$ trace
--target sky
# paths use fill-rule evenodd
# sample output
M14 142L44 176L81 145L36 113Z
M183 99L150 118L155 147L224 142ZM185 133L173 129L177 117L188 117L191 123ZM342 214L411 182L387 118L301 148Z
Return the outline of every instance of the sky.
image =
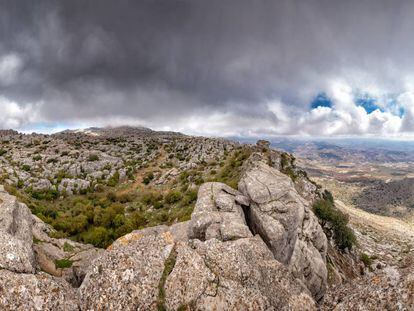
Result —
M159 130L173 130L196 135L256 137L288 136L313 137L370 137L414 139L414 1L367 0L348 1L242 0L139 0L96 1L82 0L60 1L0 0L0 128L11 128L23 131L53 132L69 128L81 128L94 126L143 125Z

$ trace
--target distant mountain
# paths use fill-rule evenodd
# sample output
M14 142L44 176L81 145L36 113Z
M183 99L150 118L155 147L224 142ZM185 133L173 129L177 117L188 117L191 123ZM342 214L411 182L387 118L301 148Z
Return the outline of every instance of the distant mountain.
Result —
M393 141L381 140L359 139L330 139L325 141L319 140L278 139L270 141L273 148L281 149L287 152L293 153L298 157L310 160L333 163L348 162L359 163L363 162L380 163L410 162L414 161L414 143L406 141Z
M117 127L105 127L101 128L97 127L92 127L84 129L68 130L63 131L54 135L77 134L83 134L98 137L120 137L143 136L153 136L157 135L176 136L184 136L184 134L178 132L166 131L155 131L149 128L140 126L132 127L134 126L121 126Z

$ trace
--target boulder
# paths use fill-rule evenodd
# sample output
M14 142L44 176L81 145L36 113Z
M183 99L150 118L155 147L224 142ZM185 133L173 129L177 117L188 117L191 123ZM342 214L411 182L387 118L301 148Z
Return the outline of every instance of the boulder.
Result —
M176 240L169 227L159 226L137 231L117 240L100 258L94 261L79 290L80 296L80 306L82 310L174 310L187 308L193 310L315 310L315 304L309 292L300 280L295 280L286 267L274 259L272 254L259 236L223 242L213 238L206 241L195 240L185 241Z
M174 242L172 234L163 227L142 231L137 231L117 240L103 255L93 262L79 290L80 304L82 310L157 310L158 294L158 286L164 270L165 263L173 248Z
M272 254L260 238L256 237L243 238L233 241L222 242L216 239L212 239L202 242L198 240L188 243L178 243L176 247L176 260L172 271L165 282L165 305L167 310L175 310L185 307L197 310L316 310L314 302L304 285L299 281L295 280L284 265L275 260Z
M189 238L194 239L206 240L214 238L224 241L232 240L245 237L251 237L252 235L246 223L242 206L238 203L244 200L242 194L223 183L213 182L202 184L199 190L198 197L191 219L189 226Z
M60 278L53 277L45 273L33 274L28 274L16 273L5 270L0 270L0 310L37 310L41 311L48 310L77 311L79 309L76 292L66 281Z
M239 183L239 191L251 199L250 208L246 210L249 221L249 226L254 234L259 234L272 252L275 258L282 263L289 266L293 274L304 282L317 301L321 299L326 291L327 283L327 270L325 262L327 247L327 238L307 202L298 194L291 179L286 175L267 165L261 155L253 154L245 167L244 172Z
M5 269L17 272L33 273L35 269L34 254L32 248L33 239L32 232L32 216L30 211L27 206L21 203L18 203L15 197L9 195L1 185L0 187L0 269Z

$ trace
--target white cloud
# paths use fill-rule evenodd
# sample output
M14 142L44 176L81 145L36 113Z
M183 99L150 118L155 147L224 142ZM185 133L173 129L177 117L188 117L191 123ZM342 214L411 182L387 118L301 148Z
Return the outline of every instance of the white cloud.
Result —
M8 86L16 82L18 78L19 73L23 65L23 62L21 58L17 55L13 53L9 53L11 54L7 54L0 57L0 85L4 86Z
M40 121L41 119L39 114L39 110L41 103L22 105L20 105L0 95L0 129L16 128L20 128L24 125Z

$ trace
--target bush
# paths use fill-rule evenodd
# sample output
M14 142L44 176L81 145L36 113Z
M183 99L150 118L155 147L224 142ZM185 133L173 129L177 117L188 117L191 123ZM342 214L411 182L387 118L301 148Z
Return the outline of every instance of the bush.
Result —
M0 156L2 156L6 154L8 152L4 149L0 149Z
M90 154L88 158L88 161L93 162L93 161L97 161L99 160L99 156L96 154Z
M323 228L328 222L333 230L335 244L336 244L338 248L343 250L347 248L352 250L352 246L356 243L356 238L352 229L347 226L348 220L349 220L348 216L336 208L333 203L333 196L331 201L330 197L324 198L314 203L313 208L315 215L319 218L322 223Z
M113 187L117 185L119 181L120 175L118 171L116 171L113 175L113 176L109 178L107 185L111 187Z
M89 231L82 233L81 238L84 243L93 244L94 246L104 248L108 246L112 241L110 232L105 228L103 227L93 227L88 230Z
M364 263L365 267L370 267L372 263L372 258L368 255L365 253L361 253L360 256L360 260Z
M64 269L65 268L70 268L72 265L73 263L74 262L68 259L58 259L60 260L55 260L55 267L58 268Z
M65 242L63 246L63 250L66 252L72 252L74 249L74 245L73 247L70 243L66 242Z
M165 197L165 202L169 204L173 204L181 200L182 198L182 194L178 191L170 191Z
M39 161L43 158L39 155L35 155L33 158L34 161Z
M22 170L27 171L25 172L29 172L31 169L32 168L28 165L26 164L22 166Z
M147 173L145 177L143 178L143 182L146 186L147 185L154 179L154 174L152 172L148 172L150 173Z
M59 194L59 192L55 189L43 189L45 190L32 191L31 194L32 198L39 200L53 201L54 200L58 198Z

